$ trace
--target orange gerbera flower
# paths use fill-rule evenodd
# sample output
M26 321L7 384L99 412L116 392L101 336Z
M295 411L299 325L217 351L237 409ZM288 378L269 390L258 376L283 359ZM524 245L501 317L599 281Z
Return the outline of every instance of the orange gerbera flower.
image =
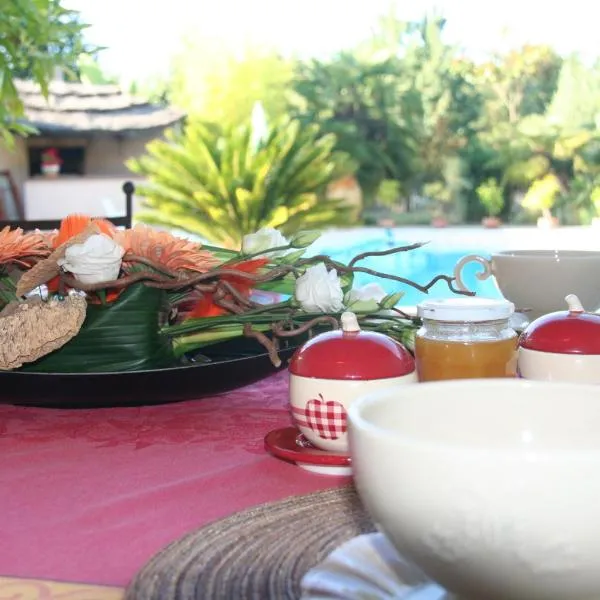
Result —
M7 226L0 231L0 265L12 263L28 268L34 264L39 260L47 257L50 253L51 249L43 235L37 232L24 233L22 229L19 228L12 230Z
M139 256L155 262L173 271L186 270L203 273L218 265L220 261L207 250L202 249L201 244L177 237L167 232L159 231L144 225L137 225L131 229L115 231L114 240L125 249L124 263L128 264L127 255Z
M54 248L57 248L74 237L82 233L91 223L95 223L103 234L113 237L116 230L115 226L107 220L103 219L93 219L88 216L76 214L72 214L63 219L59 231L52 238L52 244Z
M222 315L226 313L225 309L215 304L213 300L213 295L209 293L204 293L202 297L190 311L185 318L213 317ZM270 261L266 258L257 258L235 264L227 265L227 270L234 270L246 273L255 273ZM233 275L221 276L220 281L226 281L232 285L236 291L245 297L249 297L252 287L252 281L245 278ZM225 299L229 299L226 295Z

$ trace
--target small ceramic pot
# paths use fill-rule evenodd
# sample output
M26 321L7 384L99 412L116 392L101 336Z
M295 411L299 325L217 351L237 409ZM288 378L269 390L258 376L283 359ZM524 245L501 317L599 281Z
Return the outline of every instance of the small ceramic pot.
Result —
M41 164L41 171L43 175L51 177L57 177L60 172L60 164Z
M293 420L298 428L313 445L324 450L343 453L349 453L347 437L347 411L351 403L357 398L383 388L417 382L414 358L405 347L388 336L374 332L361 331L354 313L343 313L342 318L342 329L321 334L310 340L293 355L290 364L290 400Z
M518 356L518 368L521 378L551 381L563 381L600 384L600 314L586 313L576 296L571 295L566 298L570 310L551 313L532 322L521 335Z

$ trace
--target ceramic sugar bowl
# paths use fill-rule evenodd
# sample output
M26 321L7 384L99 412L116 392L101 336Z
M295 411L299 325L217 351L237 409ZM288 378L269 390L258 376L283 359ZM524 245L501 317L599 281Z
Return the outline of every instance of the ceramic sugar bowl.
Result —
M315 336L296 352L290 361L290 400L293 419L297 427L314 446L324 450L343 453L348 453L347 428L347 411L351 403L357 398L386 387L416 383L417 379L414 360L406 348L388 336L375 332L361 331L356 316L351 312L342 313L342 328Z
M564 381L600 384L600 314L587 313L576 296L571 295L566 298L568 310L548 314L532 322L523 333L519 342L518 367L521 378L551 381Z

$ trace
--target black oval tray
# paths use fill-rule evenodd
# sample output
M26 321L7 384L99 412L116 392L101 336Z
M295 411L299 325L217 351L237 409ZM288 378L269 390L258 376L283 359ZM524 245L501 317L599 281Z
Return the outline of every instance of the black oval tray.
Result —
M40 373L13 371L0 372L0 403L55 408L90 408L150 405L167 403L200 398L223 393L253 383L286 367L297 345L282 339L279 355L282 361L281 367L275 368L263 347L253 339L240 338L211 346L202 351L202 362L169 368L142 371L95 373Z

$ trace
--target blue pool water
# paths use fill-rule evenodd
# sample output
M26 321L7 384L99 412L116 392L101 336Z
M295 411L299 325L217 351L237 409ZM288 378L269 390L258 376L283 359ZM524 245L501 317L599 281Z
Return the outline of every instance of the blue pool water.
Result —
M455 265L464 256L470 254L479 254L483 256L489 254L479 248L470 247L445 249L439 245L427 245L418 249L393 255L367 258L356 265L400 276L424 285L437 275L442 274L452 276ZM374 277L370 274L358 273L355 277L353 287L358 287L374 281L378 282L388 293L402 291L404 295L399 304L415 305L428 298L446 298L455 296L445 281L439 281L425 294L409 286L390 280ZM357 242L351 240L348 246L340 248L321 246L310 253L324 253L345 264L361 252L381 250L407 244L389 237ZM476 273L481 272L482 267L476 263L470 263L463 270L463 278L466 285L479 296L494 298L502 298L492 278L484 281L477 280Z

